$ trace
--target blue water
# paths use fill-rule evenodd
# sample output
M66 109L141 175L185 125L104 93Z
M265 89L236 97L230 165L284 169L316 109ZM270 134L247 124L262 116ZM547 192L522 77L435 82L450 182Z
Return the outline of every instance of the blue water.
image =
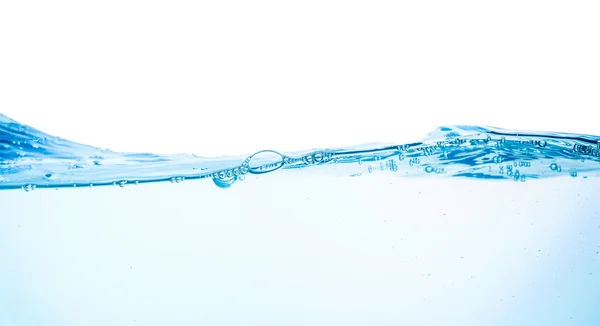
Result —
M289 153L270 150L237 157L207 158L190 155L172 155L117 153L59 139L0 115L0 193L0 325L438 325L600 325L600 219L599 136L543 132L529 132L467 126L442 127L408 144L377 144Z
M282 153L272 150L266 150L246 156L215 158L206 158L193 155L162 155L146 153L118 153L76 143L49 135L30 127L18 123L0 113L0 189L21 188L28 191L40 188L53 188L87 186L124 185L166 181L175 182L196 179L212 179L215 185L225 188L245 179L246 174L265 174L279 170L320 167L326 167L330 170L355 177L376 171L390 171L400 176L439 176L496 179L508 179L524 182L528 179L556 177L566 174L575 177L597 176L600 169L600 137L552 132L523 132L471 126L440 127L422 140L407 144L375 144L344 148L314 150L298 153Z

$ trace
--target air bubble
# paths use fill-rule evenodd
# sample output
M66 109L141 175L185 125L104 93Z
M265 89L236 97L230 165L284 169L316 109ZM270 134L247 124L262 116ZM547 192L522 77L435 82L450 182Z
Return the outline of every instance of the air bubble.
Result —
M571 172L570 175L572 177L577 177L577 172Z
M561 166L558 166L556 171L559 172L563 171L562 170Z
M362 165L363 163L362 159L359 159L358 162L359 165Z
M401 161L403 161L405 157L404 158L404 154L400 153L398 156L398 159Z
M369 164L368 168L368 172L371 173L373 172L373 169Z
M549 166L552 171L556 171L558 167L559 166L555 163L551 163L553 164L549 164L551 165Z
M520 172L517 170L515 170L514 175L514 180L517 181L520 179Z
M424 169L426 173L430 173L434 171L434 168L430 166L426 166L428 167L424 167L426 168Z
M390 160L388 161L389 163L389 167L390 171L394 172L398 171L398 167L394 160Z
M27 184L29 185L22 186L22 189L27 192L34 191L36 188L36 186L31 184Z
M525 182L526 180L526 176L524 175L522 175L520 179L521 182Z
M321 153L317 153L313 155L313 158L315 162L321 162L323 159L323 154Z
M52 176L52 174L48 173L49 174L45 174L46 179L47 178L51 178Z
M254 154L248 159L248 169L250 173L259 174L266 173L275 171L283 166L283 157L281 154L274 151L267 150L265 151L261 151ZM305 162L312 163L312 155L305 156Z
M126 183L128 182L124 180L119 182L119 186L122 188L125 187Z

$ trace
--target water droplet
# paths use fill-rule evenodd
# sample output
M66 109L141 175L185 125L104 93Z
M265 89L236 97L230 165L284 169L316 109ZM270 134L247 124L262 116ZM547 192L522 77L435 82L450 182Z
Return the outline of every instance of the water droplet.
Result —
M430 166L426 166L424 170L426 171L424 172L430 173L434 171L434 168Z
M551 165L549 166L552 171L556 171L558 167L559 166L555 163L551 163L553 164L549 164Z
M371 166L369 164L368 168L368 172L371 173L372 173L373 170Z

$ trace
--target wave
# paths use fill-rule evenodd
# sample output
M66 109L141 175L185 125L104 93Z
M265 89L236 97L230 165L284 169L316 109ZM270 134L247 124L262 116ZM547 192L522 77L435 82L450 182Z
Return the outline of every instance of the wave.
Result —
M476 178L519 181L563 176L580 177L597 177L600 169L600 136L551 132L516 131L492 127L464 126L460 125L439 127L420 141L406 144L375 144L333 149L314 150L287 154L271 150L265 150L246 156L211 158L183 154L175 155L162 155L150 153L122 153L105 150L56 137L17 122L0 113L0 189L22 189L29 191L39 188L52 188L117 185L122 187L131 184L158 182L180 182L197 179L211 179L219 188L227 188L249 175L255 175L290 169L321 168L328 172L355 177L382 170L402 177L423 177L427 176Z

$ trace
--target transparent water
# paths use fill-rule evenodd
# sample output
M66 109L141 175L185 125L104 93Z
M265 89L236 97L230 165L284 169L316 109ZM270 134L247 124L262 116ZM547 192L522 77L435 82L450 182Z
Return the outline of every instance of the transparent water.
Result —
M422 140L409 144L373 144L349 148L312 150L300 153L263 152L238 157L204 158L191 155L169 155L116 153L56 138L0 115L0 193L0 325L199 325L598 325L600 321L600 269L599 136L519 131L456 125L437 129Z

